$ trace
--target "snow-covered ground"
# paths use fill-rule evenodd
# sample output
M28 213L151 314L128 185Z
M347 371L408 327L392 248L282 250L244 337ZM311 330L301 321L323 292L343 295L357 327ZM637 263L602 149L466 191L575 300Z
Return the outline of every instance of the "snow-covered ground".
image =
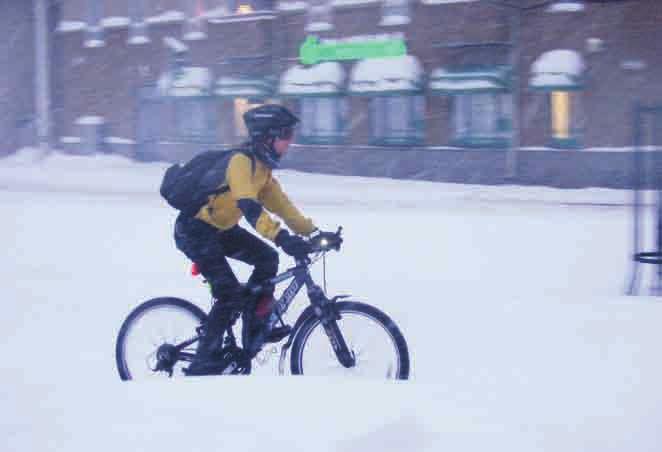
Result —
M159 295L180 296L208 307L207 288L188 274L188 261L174 248L171 236L175 213L158 197L157 186L166 164L138 164L116 156L76 157L56 154L37 162L31 150L0 160L1 233L4 238L3 290L0 384L3 388L0 437L5 450L128 451L230 450L313 451L659 451L662 444L662 327L662 304L657 298L621 296L629 269L630 193L610 190L563 190L513 187L486 187L316 175L284 171L278 176L295 202L323 228L345 227L345 248L327 260L330 293L350 293L388 312L401 327L410 345L413 375L409 382L355 381L347 379L275 376L274 359L249 377L214 377L123 383L116 374L113 345L121 322L137 303ZM246 267L236 267L242 278L248 274ZM290 262L282 256L282 269Z

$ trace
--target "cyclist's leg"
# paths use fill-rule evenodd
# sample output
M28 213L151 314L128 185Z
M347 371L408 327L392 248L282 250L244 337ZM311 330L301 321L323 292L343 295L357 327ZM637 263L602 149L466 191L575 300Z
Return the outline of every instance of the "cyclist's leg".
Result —
M279 259L277 251L259 238L238 225L231 229L224 231L219 235L220 239L220 244L225 251L225 256L238 260L254 267L253 271L248 281L248 284L258 284L273 277L277 274Z
M275 249L251 233L237 226L221 234L222 247L226 250L226 256L241 261L254 267L247 284L260 284L276 275L278 270L278 254ZM267 316L271 311L273 303L273 287L269 287L256 298L247 298L247 302L255 304L255 308L251 310L251 315L249 316L250 334L255 334L263 327ZM286 325L272 328L269 335L264 339L268 342L278 342L290 333L291 328Z
M175 232L175 239L177 246L188 258L197 263L202 274L210 284L216 301L209 312L202 336L200 339L194 361L188 370L189 374L208 374L223 370L214 368L216 364L215 355L222 347L222 336L231 319L232 310L227 307L225 302L237 300L240 292L240 285L224 255L224 251L219 239L219 230L199 220L179 217L177 221Z

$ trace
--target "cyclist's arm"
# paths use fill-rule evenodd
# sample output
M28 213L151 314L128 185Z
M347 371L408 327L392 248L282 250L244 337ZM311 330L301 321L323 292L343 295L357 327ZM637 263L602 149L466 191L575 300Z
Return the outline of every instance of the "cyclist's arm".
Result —
M251 226L262 236L273 241L280 230L280 223L273 220L269 214L263 209L258 199L258 187L256 187L253 178L253 164L250 158L242 154L236 154L232 158L228 166L226 177L229 186L233 197L237 203L237 205Z
M311 234L316 228L312 220L306 217L297 209L284 192L275 178L270 177L259 195L259 199L266 209L274 213L284 220L288 227L296 233L307 236Z

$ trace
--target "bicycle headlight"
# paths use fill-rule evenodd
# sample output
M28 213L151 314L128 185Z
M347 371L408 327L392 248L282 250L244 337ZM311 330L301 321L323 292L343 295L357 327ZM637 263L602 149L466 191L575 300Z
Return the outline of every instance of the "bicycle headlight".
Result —
M328 240L324 238L320 241L320 245L323 247L325 247L329 244Z

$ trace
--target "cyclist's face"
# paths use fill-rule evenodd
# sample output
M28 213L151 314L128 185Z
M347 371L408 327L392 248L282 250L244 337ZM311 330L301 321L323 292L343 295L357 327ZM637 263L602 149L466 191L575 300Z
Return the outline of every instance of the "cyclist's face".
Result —
M273 147L277 154L281 156L285 155L292 141L293 136L287 139L279 138L275 138L273 145Z

